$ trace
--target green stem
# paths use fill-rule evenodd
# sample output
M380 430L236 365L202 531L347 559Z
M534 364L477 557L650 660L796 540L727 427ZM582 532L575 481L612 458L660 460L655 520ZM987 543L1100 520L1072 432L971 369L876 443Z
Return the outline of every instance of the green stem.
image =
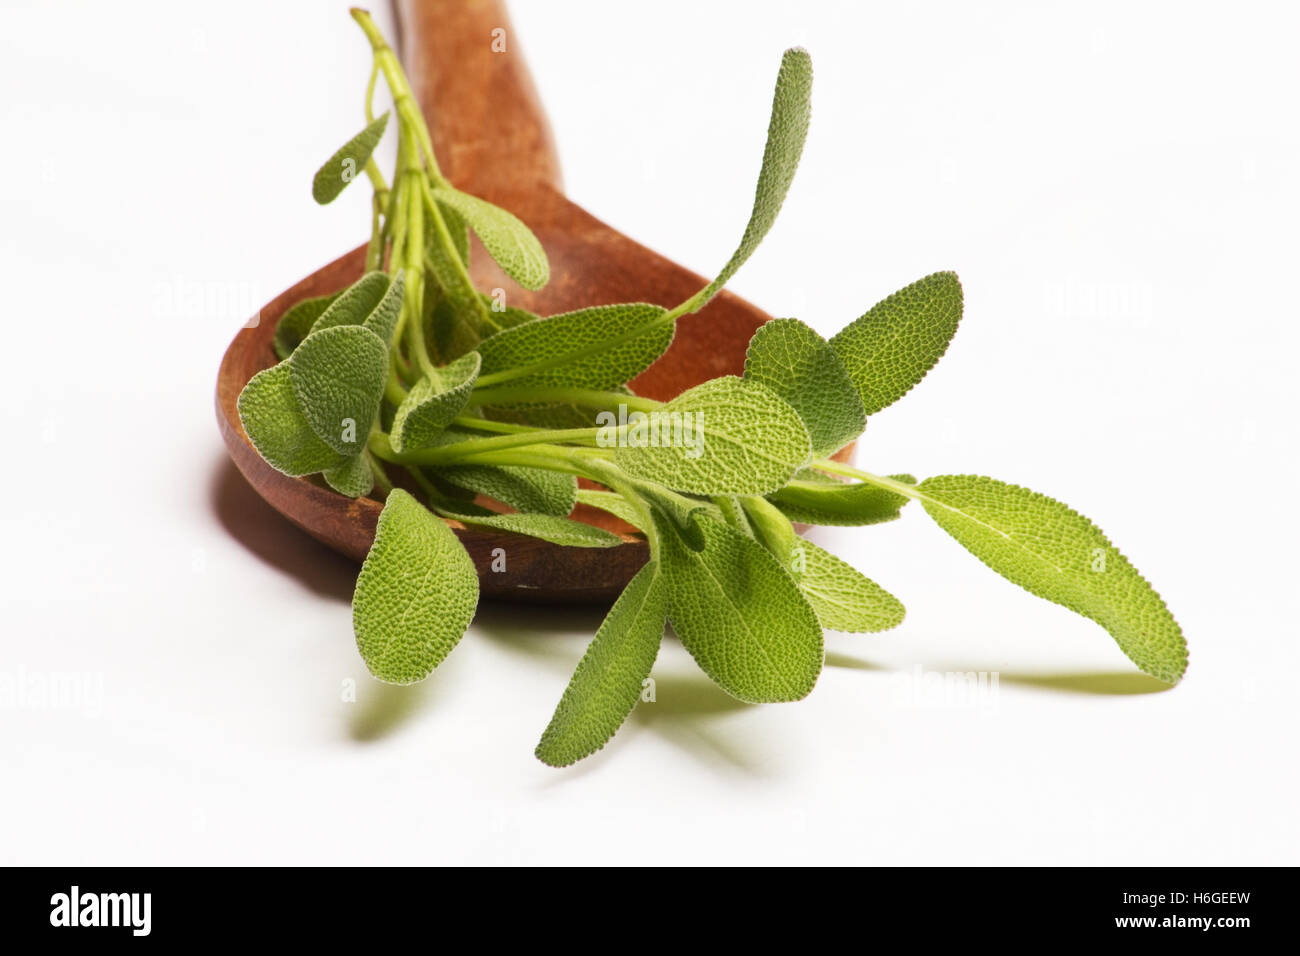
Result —
M664 404L652 399L617 392L565 387L539 387L520 386L512 388L478 388L493 375L478 378L471 400L474 405L492 405L531 402L554 404L574 404L582 407L616 411L621 404L631 411L652 412Z
M479 438L403 453L393 451L389 436L382 432L372 434L370 443L373 450L383 458L397 463L427 466L447 465L465 461L479 462L482 456L498 451L536 445L549 445L561 442L596 441L597 428L582 428L578 429L534 430L521 434L502 435L494 438Z
M913 486L890 478L875 475L834 460L825 459L812 462L812 467L825 472L858 479L864 482L915 500L919 500L926 497Z
M396 55L389 46L367 11L359 8L352 8L350 13L366 35L372 47L375 66L382 72L392 95L399 119L416 134L420 150L424 153L430 173L439 185L445 185L446 181L442 176L432 149L431 139L426 124Z
M399 376L394 360L390 364L389 375L385 385L385 398L395 405L400 407L405 400L408 393Z
M476 430L506 434L521 434L535 430L533 426L502 422L468 416L458 416L452 423L457 426Z
M394 486L391 480L375 455L367 449L365 453L373 474L376 484L381 490L386 495L392 491Z

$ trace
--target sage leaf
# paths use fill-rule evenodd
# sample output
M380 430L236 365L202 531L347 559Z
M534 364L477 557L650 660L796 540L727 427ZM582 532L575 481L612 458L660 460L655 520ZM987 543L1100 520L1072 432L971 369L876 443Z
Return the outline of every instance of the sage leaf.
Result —
M433 189L433 195L441 207L453 209L478 236L486 250L508 275L526 289L535 290L542 288L549 279L549 266L545 252L534 234L524 223L511 213L482 199L449 187L441 187Z
M577 667L535 752L539 760L555 768L570 765L601 749L613 736L637 704L658 653L667 618L668 588L657 561L650 561L634 576L613 606Z
M538 314L516 306L504 305L495 296L485 293L480 293L480 297L495 321L502 329L508 328L541 318Z
M923 378L945 352L961 318L963 305L962 289L954 272L938 272L918 281L883 300L832 338L830 342L859 392L866 414L871 415L898 400Z
M653 481L641 479L622 472L613 464L599 461L590 462L597 480L605 479L626 487L634 494L645 501L679 536L689 549L698 551L704 547L705 539L697 523L698 518L705 516L721 521L724 515L715 502L681 494ZM641 522L631 522L641 530L648 532Z
M436 509L442 515L467 525L504 531L525 535L566 547L605 548L621 545L623 541L618 535L585 523L556 515L515 513L503 514L482 514L440 506Z
M452 239L452 243L456 254L464 264L468 267L470 259L469 227L463 216L452 206L440 203L439 209L445 225ZM426 240L426 249L434 247L437 243L437 237L431 234ZM426 229L432 234L435 229L430 216L426 221Z
M808 524L835 526L863 526L896 519L908 499L903 495L865 483L848 483L824 476L816 478L796 477L769 498L791 520ZM906 484L915 484L916 480L912 475L899 474L888 477Z
M296 303L283 314L276 327L273 341L274 349L278 358L285 359L309 333L316 321L338 297L341 293L303 299Z
M405 272L400 268L393 276L381 299L360 324L374 333L387 345L391 347L400 316L405 295Z
M469 400L481 363L478 352L471 352L446 366L434 370L415 384L395 414L390 435L392 447L399 453L427 448L436 444L440 435L464 409Z
M693 312L704 306L727 282L752 254L773 225L787 194L801 157L810 119L812 72L811 58L804 49L792 48L785 51L776 84L764 153L750 219L740 243L730 259L713 282L690 300Z
M455 252L446 250L441 242L435 242L426 248L426 262L429 274L434 280L428 287L436 286L441 294L433 299L426 294L426 308L431 307L435 333L433 339L444 358L456 357L475 347L480 339L491 331L484 319L485 307L480 295L473 285L464 265ZM460 352L450 350L460 346Z
M294 393L288 362L283 361L273 367L259 372L246 384L237 401L237 407L244 430L262 458L278 470L292 476L311 474L337 466L341 461L341 455L317 436L303 414Z
M646 532L644 517L637 508L622 495L612 492L594 489L588 489L579 487L577 494L578 503L597 508L611 514L644 533Z
M483 374L510 381L513 387L539 387L609 389L622 385L650 366L671 344L674 330L671 323L657 323L667 310L655 305L636 303L592 307L529 321L504 330L484 340L479 348L483 358Z
M389 493L377 526L375 540L358 576L353 602L353 619L358 649L370 672L380 680L398 684L411 684L426 678L457 644L471 622L477 606L479 590L475 566L451 529L400 487Z
M779 509L764 498L756 496L745 496L737 500L754 535L778 560L783 566L789 569L798 538L791 522Z
M870 633L890 629L901 623L905 615L905 608L899 600L844 561L809 541L800 539L795 547L794 578L823 628L853 633Z
M755 532L740 498L736 496L724 495L726 496L714 496L712 500L719 510L725 523L734 529L750 537L756 537Z
M525 513L549 514L563 517L571 513L577 501L577 480L572 474L521 466L458 464L424 469L425 474L450 487L449 492L454 494L456 489L482 494ZM436 440L436 446L457 443L481 436L454 426L441 433Z
M744 377L770 388L798 412L808 430L814 457L827 457L860 435L866 425L866 415L856 387L831 346L813 329L796 319L774 319L762 325L752 338L747 350Z
M981 476L955 475L925 479L917 488L919 498L927 513L958 542L993 570L1032 593L1096 621L1113 636L1122 651L1143 671L1170 684L1180 681L1187 665L1187 647L1180 628L1158 594L1094 524L1059 501L1018 486Z
M453 485L481 494L526 513L568 516L576 503L577 482L573 475L539 469L517 466L473 465L454 465L437 469L437 475Z
M346 455L355 454L364 448L382 397L389 369L388 347L371 330L355 325L341 325L315 331L303 341L288 360L293 390L305 417L316 435L337 452Z
M350 498L358 498L370 493L374 484L374 475L365 453L359 453L344 460L341 464L323 471L323 477L333 490Z
M423 304L424 315L423 319L426 342L432 343L434 353L444 361L450 362L476 349L482 338L475 320L457 308L452 298L442 291L435 281L426 286Z
M810 448L808 433L796 410L765 386L726 375L689 389L655 411L642 430L630 424L614 455L614 462L629 474L688 493L706 495L763 495L779 489L809 460Z
M789 573L760 543L716 520L702 517L698 523L705 537L705 548L693 552L665 527L660 535L662 559L669 583L669 619L680 640L707 675L732 696L750 703L792 701L805 697L814 687L823 663L823 636L818 620Z
M312 332L343 325L362 325L385 297L391 286L390 276L382 272L374 271L364 275L341 293L319 317L311 328Z
M323 205L332 202L364 169L385 130L389 115L387 111L370 123L341 147L320 167L313 179L312 194L316 202Z

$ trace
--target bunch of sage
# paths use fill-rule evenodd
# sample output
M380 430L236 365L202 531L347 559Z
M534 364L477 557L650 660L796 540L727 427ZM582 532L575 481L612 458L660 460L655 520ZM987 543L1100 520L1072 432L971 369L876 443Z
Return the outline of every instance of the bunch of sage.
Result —
M627 384L659 358L673 339L675 320L702 308L746 261L774 223L796 170L808 128L812 72L807 52L788 49L780 66L752 213L739 245L713 282L672 308L646 303L602 305L544 317L501 305L474 286L468 268L470 230L505 273L527 290L548 282L548 256L529 228L512 213L453 187L440 172L426 127L397 59L365 11L352 12L374 49L364 128L321 167L312 184L317 202L329 203L363 171L374 189L366 274L339 294L297 302L274 332L279 363L251 378L238 400L244 430L267 463L292 476L320 474L334 491L355 498L375 492L386 498L373 546L360 572L352 605L357 648L373 676L401 685L425 679L454 648L475 616L479 590L475 567L444 518L579 548L612 547L620 537L569 517L578 501L603 509L633 524L648 542L649 559L615 603L579 663L536 749L539 759L554 766L569 765L604 747L637 703L668 623L706 674L727 693L745 702L795 701L810 693L824 664L823 631L878 632L900 624L905 608L895 597L840 559L797 535L791 522L858 526L893 520L911 500L978 559L1013 583L1100 623L1141 670L1171 684L1181 678L1188 658L1181 630L1159 596L1092 522L1052 498L984 476L880 476L830 458L862 433L868 418L904 396L942 357L962 315L962 289L951 271L931 274L878 303L827 341L798 318L775 319L760 328L749 344L743 376L716 377L663 403L634 395ZM398 138L396 168L390 185L372 156L392 117L373 115L372 98L381 75L392 93ZM476 505L477 495L502 503L508 512ZM578 489L579 476L604 490Z

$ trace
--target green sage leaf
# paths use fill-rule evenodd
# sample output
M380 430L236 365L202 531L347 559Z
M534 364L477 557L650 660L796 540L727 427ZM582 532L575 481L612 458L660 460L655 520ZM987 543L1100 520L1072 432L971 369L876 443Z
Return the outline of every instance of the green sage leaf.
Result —
M362 325L384 299L390 288L391 280L386 273L375 271L364 275L341 293L319 317L311 328L312 332L343 325Z
M784 567L790 568L793 553L799 539L789 518L766 499L758 496L746 496L737 499L745 517L756 538L773 554Z
M900 601L847 563L807 540L801 539L796 543L792 567L796 583L812 608L822 628L854 633L870 633L890 629L901 623L906 610Z
M702 515L723 521L723 513L714 501L684 495L655 482L624 473L611 463L600 461L590 462L598 481L604 479L626 488L639 497L673 529L690 549L698 551L704 547L705 539L697 521ZM642 520L631 522L643 531L647 531Z
M705 495L762 495L778 490L810 458L809 435L800 417L790 405L766 387L731 376L710 380L682 393L645 420L644 429L630 424L614 455L614 462L629 474L689 493Z
M672 344L673 324L656 323L667 311L656 305L636 303L592 307L530 321L508 328L484 340L479 348L483 358L483 376L493 375L510 382L512 387L568 387L604 390L622 385L650 366Z
M823 476L815 478L796 477L769 498L791 520L814 525L863 526L896 519L908 500L905 496L864 483L849 483ZM888 477L906 484L915 484L916 480L912 475L899 474Z
M358 498L368 494L372 490L374 483L374 475L365 453L359 453L344 460L340 465L323 471L323 477L333 490L350 498Z
M375 333L387 346L391 347L400 316L405 295L405 270L399 269L394 275L382 297L361 324L366 328Z
M311 474L337 466L342 460L341 455L318 437L303 414L294 393L288 361L283 361L274 367L261 371L251 379L240 393L237 406L243 428L262 458L278 470L292 476Z
M277 324L273 342L275 351L279 359L286 359L297 346L309 333L317 320L338 297L341 293L303 299L296 303L284 313Z
M585 523L556 515L515 513L503 514L489 513L485 514L439 506L436 510L444 516L461 522L467 525L510 532L533 537L566 547L605 548L621 545L623 541L618 535Z
M316 202L323 205L331 202L358 176L363 174L365 166L385 131L389 115L387 111L369 124L340 148L320 167L313 179L312 194Z
M753 253L773 225L787 194L800 160L809 124L811 100L812 71L811 58L804 49L794 48L785 51L776 83L766 143L750 219L739 245L716 279L692 300L696 312L717 293Z
M774 319L762 325L752 338L747 351L744 378L765 385L787 402L798 412L809 432L813 457L827 457L860 435L866 425L866 415L856 387L831 346L813 329L796 319Z
M479 198L449 187L440 187L432 191L440 207L453 209L478 236L486 250L508 275L526 289L535 290L542 288L549 280L549 265L542 246L530 229L512 213Z
M438 438L468 404L481 363L478 352L471 352L446 366L438 368L415 384L395 414L390 436L393 449L398 452L413 451L437 445Z
M315 331L303 341L288 360L293 390L304 416L318 437L340 454L352 455L363 449L379 408L389 369L388 347L369 329L354 325L341 325Z
M702 551L691 551L666 526L661 531L662 559L669 582L669 619L682 642L708 676L732 696L752 703L790 701L804 698L814 687L823 663L823 635L818 620L789 573L763 545L714 519L702 518L698 522L707 540Z
M453 485L482 494L525 513L567 516L576 504L577 483L574 476L540 469L514 466L476 465L457 465L438 468L436 474Z
M454 494L457 489L487 496L525 513L548 514L563 517L571 513L577 501L577 482L574 475L530 467L469 464L459 464L423 469L427 475L449 487L448 492ZM484 436L452 426L436 438L435 445L448 445Z
M1181 629L1159 595L1092 522L1060 502L1027 489L985 477L952 475L924 479L917 488L919 499L929 516L968 550L995 571L1030 592L1094 620L1112 635L1123 652L1144 672L1172 684L1180 680L1187 665L1187 648Z
M468 224L462 215L450 205L440 204L439 211L451 236L454 250L463 263L468 267L470 259L470 251L469 228ZM431 235L426 241L426 248L431 248L438 242L435 236ZM431 233L435 230L430 217L426 217L426 229Z
M644 517L634 505L621 495L613 492L579 487L577 494L578 503L588 505L607 512L622 520L642 532L646 532Z
M667 617L668 587L657 562L651 561L637 573L612 607L574 673L535 751L539 760L554 767L568 766L601 749L613 736L637 704L657 656Z
M370 672L380 680L398 684L414 683L427 677L459 641L472 620L477 606L479 589L474 564L450 528L416 501L410 494L399 488L390 492L378 522L375 541L360 571L353 600L353 618L358 648Z
M922 379L945 352L961 318L963 304L962 289L955 273L941 272L930 275L888 297L838 333L830 342L859 392L866 414L872 415L900 398Z

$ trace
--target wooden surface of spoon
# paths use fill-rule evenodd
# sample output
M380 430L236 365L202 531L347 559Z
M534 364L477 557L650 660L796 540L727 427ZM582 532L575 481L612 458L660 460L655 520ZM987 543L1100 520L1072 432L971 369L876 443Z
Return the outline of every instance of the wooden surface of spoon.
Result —
M508 302L545 316L591 305L641 301L672 307L694 293L708 281L623 235L564 198L553 139L503 3L498 0L402 0L398 4L403 65L426 118L443 173L454 185L512 211L533 229L548 254L552 279L543 289L530 293L506 277L475 240L469 269L479 289L505 289ZM300 298L338 291L360 276L364 262L364 245L299 282L262 308L258 325L240 331L225 354L219 374L216 406L223 437L238 468L265 500L301 528L333 548L360 561L368 551L382 504L368 497L350 501L315 479L286 477L262 460L244 434L236 408L237 396L251 376L276 362L272 346L275 323ZM625 543L608 549L566 548L524 536L467 528L449 521L477 565L484 597L543 602L587 603L612 601L646 560L648 548L629 526L596 509L579 506L573 517L622 533ZM678 320L675 340L661 359L631 383L635 393L664 401L710 377L742 373L746 347L753 333L770 316L725 290L699 313ZM493 51L496 30L505 30L506 53ZM494 559L505 554L505 571L493 570Z

